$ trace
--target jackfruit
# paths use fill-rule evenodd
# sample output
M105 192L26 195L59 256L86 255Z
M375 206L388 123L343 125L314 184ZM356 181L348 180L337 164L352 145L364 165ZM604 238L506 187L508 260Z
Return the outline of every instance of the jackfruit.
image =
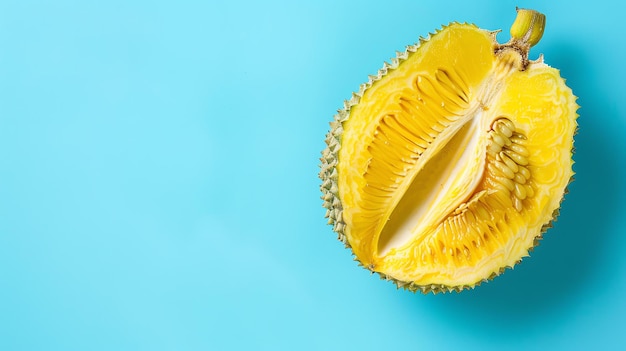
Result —
M545 27L545 15L533 10L517 9L517 17L511 28L511 41L500 45L496 39L497 31L483 30L472 24L451 23L398 54L344 103L330 124L320 166L321 189L327 218L341 241L353 251L357 261L367 269L405 289L424 292L459 291L490 279L519 262L537 243L556 216L568 184L573 176L573 140L577 125L576 98L557 70L547 65L541 55L536 61L528 58L530 48L540 40Z

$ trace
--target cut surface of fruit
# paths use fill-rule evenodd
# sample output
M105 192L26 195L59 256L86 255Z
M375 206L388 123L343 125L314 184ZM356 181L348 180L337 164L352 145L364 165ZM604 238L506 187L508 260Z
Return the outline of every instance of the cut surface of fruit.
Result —
M498 44L495 32L483 30L473 25L453 23L401 53L360 89L335 117L326 139L327 146L321 158L322 196L329 220L342 241L352 249L358 261L368 269L413 291L449 291L472 287L520 261L536 243L555 216L572 174L572 151L578 107L574 96L557 71L542 60L528 61L528 51L542 36L546 18L536 11L519 9L517 19L511 29L512 39L505 45Z

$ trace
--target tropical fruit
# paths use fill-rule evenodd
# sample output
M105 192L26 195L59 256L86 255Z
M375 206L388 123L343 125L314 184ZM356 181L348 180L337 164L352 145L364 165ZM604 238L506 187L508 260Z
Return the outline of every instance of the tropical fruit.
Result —
M511 30L511 40L503 45L496 41L497 31L487 31L470 24L451 23L398 54L352 96L331 122L321 160L322 197L329 221L334 230L365 268L411 291L459 291L487 280L519 262L536 244L557 214L561 201L572 176L572 153L577 114L576 98L555 69L544 63L544 59L528 60L529 49L543 36L545 16L533 10L519 9Z

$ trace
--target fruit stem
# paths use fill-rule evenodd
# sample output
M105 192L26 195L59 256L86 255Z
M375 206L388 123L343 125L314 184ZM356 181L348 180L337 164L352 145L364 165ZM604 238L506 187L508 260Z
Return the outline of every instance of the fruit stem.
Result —
M515 49L522 57L522 64L521 69L525 70L529 64L528 55L531 47L537 44L542 37L544 32L546 19L545 15L535 10L516 8L517 14L516 18L510 29L511 38L509 42L503 45L499 45L496 49L496 53L502 52L506 49Z
M511 38L511 42L518 42L523 45L533 46L539 42L543 34L546 20L545 15L537 11L533 10L516 8L517 14L516 18L510 29Z

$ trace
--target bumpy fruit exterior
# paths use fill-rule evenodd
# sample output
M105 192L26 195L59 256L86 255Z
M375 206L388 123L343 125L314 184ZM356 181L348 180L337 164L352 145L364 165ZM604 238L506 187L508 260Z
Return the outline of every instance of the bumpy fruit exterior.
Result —
M572 160L573 139L577 126L576 99L556 70L545 64L542 59L528 61L529 48L541 39L546 17L533 10L518 10L518 17L511 29L512 40L503 46L496 41L496 32L483 30L469 24L452 23L402 52L360 88L336 115L329 131L321 160L322 197L329 221L341 241L351 248L358 261L366 268L406 289L425 292L456 291L472 287L499 274L519 262L538 241L556 215L567 186L573 175Z

